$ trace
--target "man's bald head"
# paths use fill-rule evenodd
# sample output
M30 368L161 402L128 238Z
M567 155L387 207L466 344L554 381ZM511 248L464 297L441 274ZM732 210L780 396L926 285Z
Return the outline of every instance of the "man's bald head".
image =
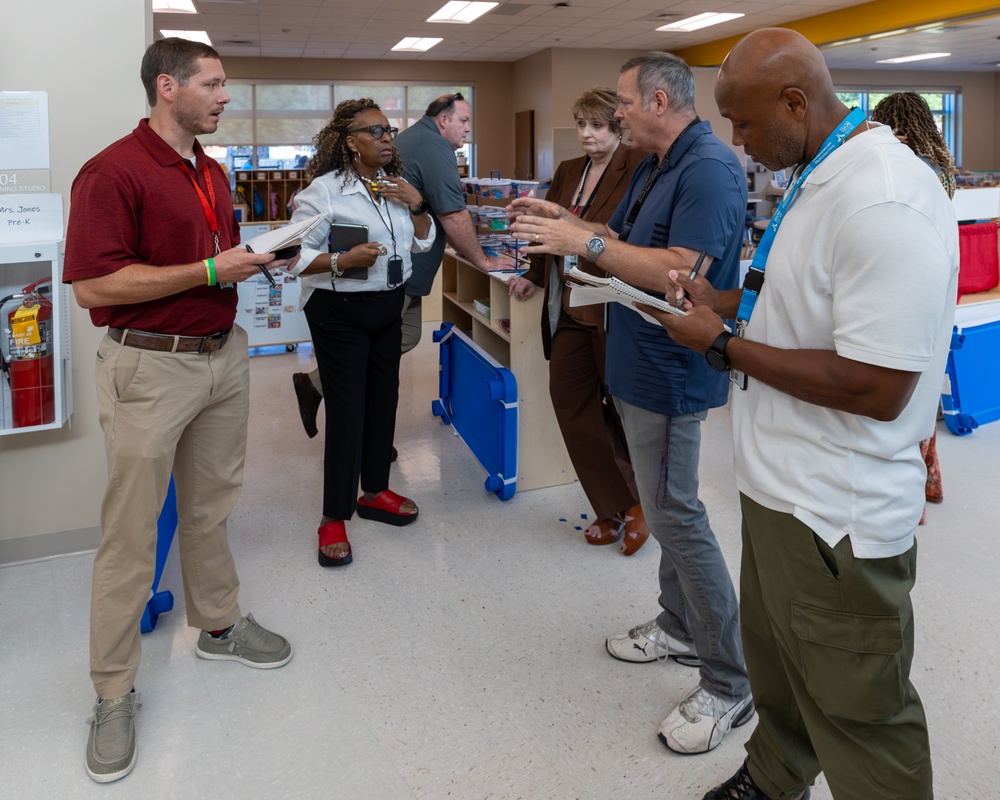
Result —
M801 35L788 29L769 28L752 32L738 42L723 62L715 90L715 96L721 114L733 123L733 143L745 147L748 154L771 169L778 170L811 159L828 133L836 127L848 111L836 96L829 71L819 50Z
M829 71L820 51L802 35L794 31L781 28L768 28L754 31L739 41L726 58L720 70L716 93L753 85L764 87L776 96L786 87L797 87L816 101L835 93Z

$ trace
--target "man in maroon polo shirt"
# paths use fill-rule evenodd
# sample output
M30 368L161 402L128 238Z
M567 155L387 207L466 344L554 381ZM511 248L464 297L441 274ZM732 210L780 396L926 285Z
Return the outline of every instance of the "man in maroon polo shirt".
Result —
M140 657L140 622L154 576L158 516L173 472L177 491L179 544L188 624L201 629L195 653L205 659L232 660L263 670L288 663L293 652L288 640L259 626L250 615L242 616L238 604L239 582L227 540L227 520L241 490L249 403L249 368L246 332L234 324L237 300L234 284L267 269L286 267L290 262L241 249L228 180L219 165L205 155L195 136L214 132L229 98L219 55L210 46L170 37L151 44L142 60L141 75L151 109L149 119L86 163L73 183L63 278L97 327L109 326L97 352L96 381L100 421L104 431L109 479L101 510L103 536L95 558L91 610L91 675L98 697L91 723L86 760L88 773L97 783L115 781L131 772L137 757L134 717L140 706L134 683Z

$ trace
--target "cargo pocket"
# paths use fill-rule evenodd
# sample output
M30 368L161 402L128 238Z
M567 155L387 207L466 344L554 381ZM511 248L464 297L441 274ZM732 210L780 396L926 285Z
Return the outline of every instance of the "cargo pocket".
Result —
M903 643L902 628L899 616L871 616L818 608L792 601L791 627L798 639L804 677L808 691L826 716L865 722L884 720L903 708L904 682L902 671Z

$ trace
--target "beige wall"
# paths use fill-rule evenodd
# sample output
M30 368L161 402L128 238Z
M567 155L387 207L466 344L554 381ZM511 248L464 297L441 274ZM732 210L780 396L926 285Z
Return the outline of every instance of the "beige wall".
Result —
M151 20L144 3L127 0L89 0L84 4L42 0L28 3L5 3L0 36L0 88L7 90L35 90L49 93L52 191L63 194L64 209L68 210L70 184L83 163L111 142L132 130L147 108L137 72L146 41L151 39ZM94 547L99 533L99 507L106 480L103 438L98 425L92 373L93 357L100 335L84 312L71 303L72 375L75 406L71 429L0 436L0 563Z
M514 166L512 83L513 65L509 63L465 62L433 62L388 60L235 58L226 56L223 60L228 79L245 81L266 80L349 82L367 80L406 81L424 81L446 83L472 83L475 87L474 136L477 147L478 171L483 174L498 169L505 175L512 175Z

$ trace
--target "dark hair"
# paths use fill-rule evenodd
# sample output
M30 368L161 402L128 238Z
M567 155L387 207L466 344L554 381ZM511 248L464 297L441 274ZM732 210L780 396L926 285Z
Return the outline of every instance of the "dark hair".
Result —
M382 110L371 98L345 100L338 104L334 111L333 118L313 139L315 154L309 161L305 171L306 178L310 182L316 178L329 172L342 171L345 183L350 174L357 174L346 139L350 130L355 127L355 119L364 112L372 110ZM388 176L402 176L402 161L394 146L392 160L383 168Z
M637 85L643 110L648 110L650 101L657 90L664 90L671 105L677 110L694 110L695 85L692 71L683 59L673 54L660 51L653 51L631 58L622 65L620 74L638 68Z
M429 104L425 112L427 117L435 118L444 112L453 107L456 101L466 100L460 91L453 94L440 96Z
M618 105L616 90L604 87L594 87L582 93L576 100L573 106L572 111L575 119L578 115L587 118L600 120L606 123L615 135L621 135L622 130L614 115Z
M898 92L885 97L876 105L871 114L871 120L890 126L897 135L905 136L905 143L916 153L929 158L934 165L946 172L953 173L955 168L954 160L926 102L920 95L914 92Z
M168 37L154 42L147 49L141 62L140 75L150 107L156 106L157 92L156 80L159 75L164 74L171 76L182 86L186 85L192 76L198 72L200 59L207 58L221 60L217 50L203 43L176 37Z

